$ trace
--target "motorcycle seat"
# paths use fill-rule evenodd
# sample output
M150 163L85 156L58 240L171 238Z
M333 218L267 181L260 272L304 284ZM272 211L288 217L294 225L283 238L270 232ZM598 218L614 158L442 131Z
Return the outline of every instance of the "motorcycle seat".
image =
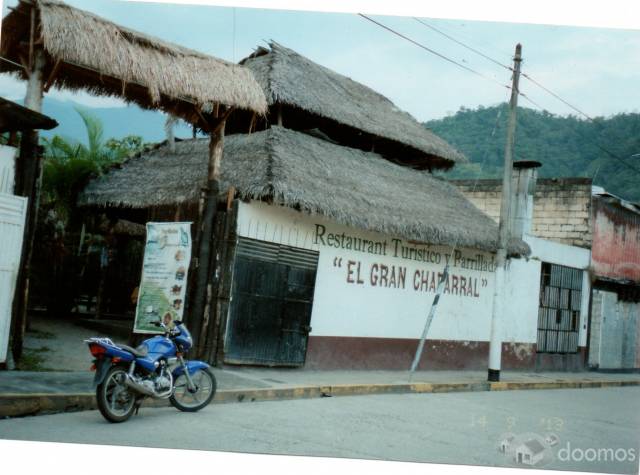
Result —
M133 354L135 357L142 358L146 357L148 353L148 348L145 346L141 346L136 349L133 348L127 345L121 344L117 346L121 347L120 348Z

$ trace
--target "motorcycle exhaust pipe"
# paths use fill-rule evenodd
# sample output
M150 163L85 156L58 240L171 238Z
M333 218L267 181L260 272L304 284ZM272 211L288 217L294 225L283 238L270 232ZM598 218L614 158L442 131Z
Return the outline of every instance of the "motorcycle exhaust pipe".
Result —
M172 392L171 388L163 393L158 393L153 389L146 385L142 383L137 381L132 375L127 374L125 384L132 389L147 396L158 398L168 398Z
M153 397L157 397L157 393L151 388L135 380L131 375L127 374L127 376L125 380L125 384L130 388L136 391L145 395Z

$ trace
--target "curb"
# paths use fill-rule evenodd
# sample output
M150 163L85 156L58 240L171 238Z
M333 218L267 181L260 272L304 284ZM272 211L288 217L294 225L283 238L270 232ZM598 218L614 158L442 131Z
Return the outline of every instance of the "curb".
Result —
M382 384L349 384L322 386L303 386L257 389L218 390L214 398L214 403L228 403L306 399L323 397L386 394L408 394L466 392L565 389L573 389L640 386L640 380L616 381L562 381L540 382L490 382L452 383L404 383ZM0 418L17 417L32 415L39 415L97 409L95 394L91 393L40 393L24 394L10 393L0 394ZM167 400L148 400L144 402L143 407L164 407L170 404Z

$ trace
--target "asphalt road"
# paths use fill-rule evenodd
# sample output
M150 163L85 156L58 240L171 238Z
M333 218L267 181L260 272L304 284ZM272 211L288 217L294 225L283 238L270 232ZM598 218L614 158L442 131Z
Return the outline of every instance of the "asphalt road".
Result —
M640 387L596 389L520 391L339 397L307 400L223 404L214 404L197 414L181 413L172 408L143 408L138 416L123 424L109 424L95 411L0 420L0 438L8 439L211 450L276 454L286 454L519 467L514 458L526 442L537 438L544 446L546 437L554 433L556 442L537 455L535 468L623 473L637 473L640 442ZM510 435L515 436L506 454L500 453L499 446Z

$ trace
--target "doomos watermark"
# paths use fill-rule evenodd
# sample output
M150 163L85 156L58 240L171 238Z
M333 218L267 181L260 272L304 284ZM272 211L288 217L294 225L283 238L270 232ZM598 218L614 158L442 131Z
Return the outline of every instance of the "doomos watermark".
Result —
M562 463L635 463L640 457L637 448L586 447L577 447L568 442L561 446L559 436L551 432L544 435L533 433L526 433L518 434L508 433L502 435L498 448L498 452L517 465L522 465L540 468L551 463L555 460Z
M572 447L568 441L565 446L559 449L557 453L557 459L563 462L567 462L571 461L576 462L636 462L638 455L636 449L632 448L588 448Z

